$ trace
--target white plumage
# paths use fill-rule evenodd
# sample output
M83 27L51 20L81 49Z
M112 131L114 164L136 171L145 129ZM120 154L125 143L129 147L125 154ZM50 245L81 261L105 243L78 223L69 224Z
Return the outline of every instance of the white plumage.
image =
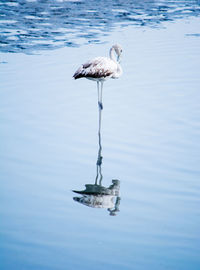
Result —
M121 46L116 44L111 47L110 52L109 54L110 58L106 57L97 57L81 65L78 70L77 70L73 76L76 79L82 78L86 78L92 80L97 81L98 99L99 108L102 109L103 107L102 102L102 98L103 82L108 79L111 78L115 79L119 78L122 73L122 69L119 63L122 50ZM99 94L99 81L101 84L101 91ZM117 57L116 59L115 55L116 53Z

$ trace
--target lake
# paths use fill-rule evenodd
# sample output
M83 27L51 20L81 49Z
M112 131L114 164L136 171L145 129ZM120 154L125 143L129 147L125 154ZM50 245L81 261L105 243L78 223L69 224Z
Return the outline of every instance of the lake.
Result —
M50 269L67 270L79 269L96 270L112 269L121 270L200 270L200 262L200 122L200 1L158 1L108 1L20 0L18 1L1 1L0 6L0 206L0 269L5 270ZM99 133L99 116L96 83L85 79L75 80L72 77L77 68L87 60L97 56L108 56L110 47L117 42L123 47L121 63L123 74L118 80L109 80L104 83L103 96L103 109L101 113L101 133Z

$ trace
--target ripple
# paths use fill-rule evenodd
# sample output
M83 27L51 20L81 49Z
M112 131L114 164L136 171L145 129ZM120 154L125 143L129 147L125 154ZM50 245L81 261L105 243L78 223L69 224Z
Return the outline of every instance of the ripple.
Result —
M89 43L102 43L101 38L108 33L116 26L132 25L138 27L160 27L164 21L173 21L182 18L192 16L199 16L200 12L200 7L198 1L193 0L189 2L185 0L181 1L167 1L164 3L161 1L124 1L110 2L105 5L104 1L100 2L96 0L82 2L80 1L74 1L56 0L58 1L30 0L26 1L22 0L18 2L2 2L0 16L0 51L5 52L15 52L34 53L42 48L35 45L41 37L44 43L53 42L55 43L42 49L53 49L59 47L78 45ZM27 35L22 37L21 33L27 30ZM92 31L97 29L100 30L98 34ZM80 38L84 40L83 43L77 42ZM57 40L58 32L62 39Z

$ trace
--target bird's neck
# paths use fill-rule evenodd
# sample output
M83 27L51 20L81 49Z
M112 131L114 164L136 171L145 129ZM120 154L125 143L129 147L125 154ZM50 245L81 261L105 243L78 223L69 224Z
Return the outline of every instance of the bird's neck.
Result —
M116 60L114 48L112 47L110 50L109 55L111 60L112 60L117 63L117 60Z

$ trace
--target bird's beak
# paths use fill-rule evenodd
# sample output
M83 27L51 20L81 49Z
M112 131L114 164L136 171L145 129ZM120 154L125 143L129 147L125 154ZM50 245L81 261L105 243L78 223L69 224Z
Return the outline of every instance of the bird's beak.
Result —
M121 59L120 55L117 56L117 60L120 64Z

